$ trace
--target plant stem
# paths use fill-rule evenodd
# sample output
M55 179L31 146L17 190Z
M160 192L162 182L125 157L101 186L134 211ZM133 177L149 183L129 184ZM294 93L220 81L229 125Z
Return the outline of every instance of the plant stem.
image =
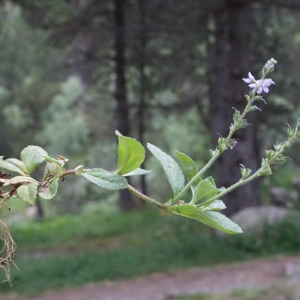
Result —
M242 185L246 184L247 183L260 176L260 174L259 174L261 169L260 169L252 175L244 179L239 180L239 181L232 185L222 192L204 202L198 205L203 206L207 206L214 202L216 200L217 200L228 193Z
M135 195L141 199L147 202L157 206L163 209L167 210L168 208L168 206L155 200L155 199L149 197L143 194L134 188L130 185L128 185L127 189Z
M214 154L214 155L202 169L190 180L184 188L173 200L174 201L175 201L181 197L190 187L200 176L208 170L215 161L221 154L222 153L218 152ZM255 94L256 93L253 93L253 97L248 102L240 118L241 120L244 118L248 111ZM230 131L228 135L225 140L226 145L227 144L229 143L232 136L237 129L236 126L233 126ZM171 201L167 202L168 203Z
M244 179L242 179L237 182L222 192L204 202L198 205L203 206L207 206L214 202L214 201L219 199L223 196L240 186L245 184L251 181L257 177L262 176L264 175L262 173L261 175L262 168L261 166L261 168L257 170L254 174ZM276 152L269 162L269 166L270 165L274 162L276 162L277 157L283 153L284 151L283 147L282 149ZM296 133L289 139L288 140L288 146L290 146L297 137Z
M128 185L127 189L139 198L147 202L157 206L163 209L167 210L168 208L168 206L155 200L155 199L149 197L143 194L134 188L130 185ZM78 169L74 168L76 169L67 170L62 173L60 177L62 178L68 175L75 175L78 173ZM86 172L90 169L83 169L82 172Z

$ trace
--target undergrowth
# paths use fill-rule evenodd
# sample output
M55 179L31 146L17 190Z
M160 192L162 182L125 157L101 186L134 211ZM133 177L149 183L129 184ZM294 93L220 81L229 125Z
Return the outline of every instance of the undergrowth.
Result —
M20 253L26 253L17 257L16 264L23 272L11 268L11 278L14 285L12 289L5 283L1 285L0 293L12 292L32 295L51 289L58 289L106 280L114 280L134 277L157 271L180 269L203 265L211 265L223 262L242 261L264 256L276 255L280 253L293 254L299 253L300 247L300 224L294 221L278 224L272 227L266 227L261 232L250 235L231 235L219 236L212 230L192 220L184 219L174 216L163 216L156 210L146 210L137 212L121 213L116 217L95 215L67 216L39 223L32 223L11 229Z

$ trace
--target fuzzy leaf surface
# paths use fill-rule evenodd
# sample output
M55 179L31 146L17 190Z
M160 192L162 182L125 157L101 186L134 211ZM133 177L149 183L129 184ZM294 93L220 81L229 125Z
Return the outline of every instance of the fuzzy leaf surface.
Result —
M196 163L187 155L181 152L177 151L176 150L176 155L182 166L187 175L188 179L190 180L198 173L198 169ZM200 181L200 177L199 180L194 183L196 183Z
M169 210L176 214L197 220L209 226L227 233L232 234L241 233L243 232L239 225L238 225L222 214L212 211L203 211L201 212L198 208L193 205L187 204L181 205L175 205L170 207Z
M195 162L187 155L181 152L177 151L176 152L177 157L181 164L188 178L188 180L190 180L195 177L198 172L198 168ZM197 190L198 189L197 185L200 181L201 179L199 176L196 181L191 185L192 195L193 193L193 200L196 196Z
M132 176L139 175L143 175L151 173L151 171L142 169L140 168L138 168L130 172L123 175L124 176Z
M48 200L52 199L56 194L57 193L58 185L58 180L57 178L51 182L49 186L44 186L40 187L38 194L41 198Z
M107 189L114 190L124 189L127 188L128 184L127 180L122 176L118 174L110 172L107 171L99 168L94 168L96 169L90 169L89 171L81 173L82 177L83 176L90 181L99 186Z
M20 160L14 158L10 158L5 160L7 161L5 162L8 162L14 165L20 169L24 172L25 175L26 173L26 168L23 162Z
M213 197L214 196L219 192L219 190L216 186L214 181L212 177L210 177L203 180L202 179L198 185L197 193L194 199L193 198L193 203L195 203L200 200L206 200Z
M47 155L43 155L44 158L49 161L56 164L59 168L62 168L64 164L64 162L60 160L60 161L51 157L50 157Z
M22 150L21 155L21 159L25 166L28 174L32 173L44 160L45 158L42 156L47 155L47 152L43 149L41 147L35 146L28 146Z
M183 173L181 169L175 160L170 156L161 150L157 147L149 143L147 145L148 148L151 152L160 162L162 166L170 184L172 191L172 197L173 199L183 190L185 182Z
M32 205L34 204L36 199L37 193L37 186L38 184L35 180L35 182L28 183L30 184L20 186L17 190L17 195L20 199L29 204Z
M49 180L54 177L59 177L63 170L60 166L55 163L51 162L47 162L44 172L44 175L43 180Z
M10 179L7 179L4 184L4 186L15 184L22 183L27 183L36 182L36 180L30 177L26 176L16 176Z
M3 156L0 156L0 169L4 169L3 170L15 172L22 175L26 176L26 169L24 164L20 161L16 159L11 158L6 160L3 160ZM24 170L25 168L25 172Z
M203 208L203 210L208 211L208 210L212 210L216 211L218 210L222 210L226 208L226 206L222 200L216 200L209 205Z

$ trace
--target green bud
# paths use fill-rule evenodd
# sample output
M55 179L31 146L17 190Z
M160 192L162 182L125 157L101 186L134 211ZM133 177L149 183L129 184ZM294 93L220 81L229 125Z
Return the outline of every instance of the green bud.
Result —
M296 136L299 137L300 137L300 124L298 121L297 124L295 128Z
M272 173L272 172L271 168L267 159L263 159L262 162L262 163L261 167L259 171L259 175L264 176L273 174Z
M218 142L219 147L220 145L225 143L225 138L220 138L219 137Z
M233 115L234 123L235 123L240 121L241 115L240 111L236 110L235 109L234 117Z
M274 146L275 151L278 152L282 150L283 146L283 144L281 143L276 143Z
M272 150L266 150L265 153L266 151L266 156L268 161L270 161L273 157L275 154L276 153Z
M291 128L288 128L287 131L287 135L289 139L292 138L295 132L295 130Z
M249 112L257 110L261 111L262 110L258 107L254 105L249 108Z
M241 129L248 126L248 124L246 120L244 119L239 120L236 124L235 123L236 129Z
M215 150L209 149L210 155L213 157L217 154L219 150L217 149Z
M218 149L220 155L222 152L223 152L228 149L228 148L225 143L224 143L220 145Z
M288 141L286 141L282 143L282 146L283 150L286 150L289 146L290 145Z
M241 170L242 178L244 179L248 177L251 173L252 171L250 169L242 167Z
M285 157L281 154L279 154L276 158L275 163L277 163L281 164L285 162Z
M249 102L251 101L251 99L249 95L245 95L246 100Z
M255 102L256 101L260 101L264 100L262 96L258 95L254 97Z

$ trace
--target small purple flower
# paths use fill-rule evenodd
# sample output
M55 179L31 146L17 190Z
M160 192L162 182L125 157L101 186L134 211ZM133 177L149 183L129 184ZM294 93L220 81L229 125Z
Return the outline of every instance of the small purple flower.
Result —
M251 83L256 81L253 75L249 72L248 75L250 77L246 78L243 78L243 81L247 83Z
M259 95L263 90L266 93L270 92L269 91L269 86L272 84L276 84L271 80L273 79L265 79L263 80L258 80L257 83L258 87L257 92Z
M257 93L259 94L263 91L267 93L269 92L269 86L272 84L276 84L271 80L273 79L265 79L255 80L255 79L251 73L249 71L248 76L250 77L246 78L243 78L243 81L247 83L250 88L253 89L257 88Z

